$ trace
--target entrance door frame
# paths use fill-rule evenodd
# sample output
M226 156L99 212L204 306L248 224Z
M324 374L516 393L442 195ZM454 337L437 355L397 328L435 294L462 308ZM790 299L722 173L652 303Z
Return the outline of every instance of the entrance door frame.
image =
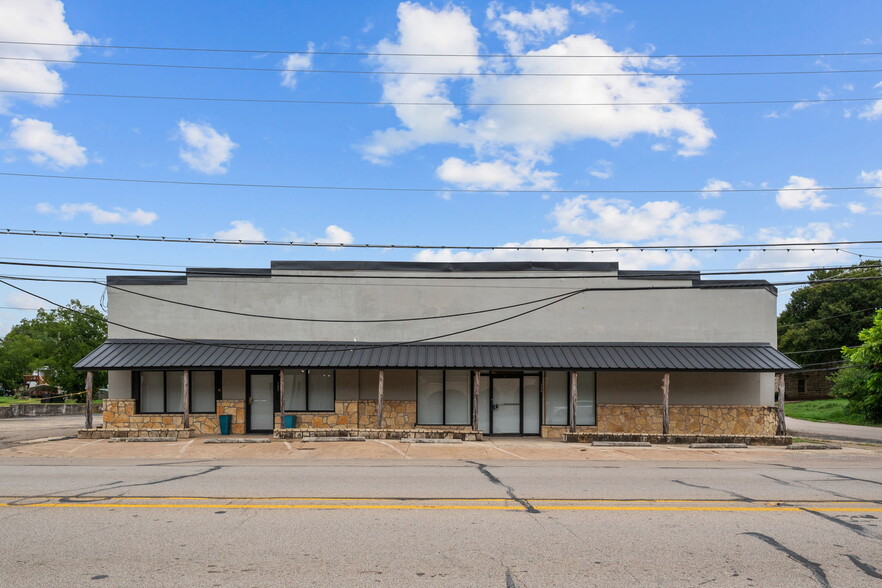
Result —
M279 387L279 372L271 370L248 370L246 374L245 401L245 429L247 433L272 433L275 422L275 414L280 410L278 393ZM251 399L252 395L251 384L251 375L273 375L273 391L272 395L273 411L273 426L269 429L252 429L251 424Z
M514 373L510 374L500 373L491 373L489 375L489 396L490 402L489 421L490 435L507 436L523 436L523 373ZM498 379L509 379L518 381L519 389L518 397L519 403L518 431L510 433L494 433L494 381Z

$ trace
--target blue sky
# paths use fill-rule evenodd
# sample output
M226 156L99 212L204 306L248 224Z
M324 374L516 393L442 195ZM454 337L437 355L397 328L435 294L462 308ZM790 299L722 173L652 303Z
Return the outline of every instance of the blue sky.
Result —
M779 189L882 185L882 72L793 75L693 76L711 72L882 70L882 55L806 57L697 58L672 55L882 52L882 5L877 1L624 2L303 2L115 1L1 0L0 40L131 46L240 49L275 53L196 52L1 44L0 59L0 89L66 94L0 94L0 172L227 183L431 188L431 192L320 191L122 183L2 176L3 228L102 233L361 243L494 245L705 244L879 239L882 190L775 192ZM448 252L154 244L1 236L2 258L70 260L131 265L265 267L274 259L480 260L533 259L619 260L625 269L707 269L800 267L849 263L859 258L844 252L732 253ZM432 102L439 106L232 103L76 97L70 93L333 101ZM763 105L643 106L456 106L463 102L595 103L796 100L862 98L869 101ZM46 284L24 285L54 299L99 302L100 286ZM708 189L771 188L757 193L606 194L602 190ZM296 72L89 65L85 61L300 70ZM9 274L101 277L108 272L8 267ZM32 307L35 301L6 289L0 293L0 307ZM0 332L34 312L0 308ZM397 55L325 55L344 52L456 54L461 57L408 57ZM549 73L606 73L606 77L553 76ZM357 70L365 74L318 73L313 70ZM487 54L559 57L474 57ZM499 192L455 193L464 188ZM878 256L874 248L850 250Z

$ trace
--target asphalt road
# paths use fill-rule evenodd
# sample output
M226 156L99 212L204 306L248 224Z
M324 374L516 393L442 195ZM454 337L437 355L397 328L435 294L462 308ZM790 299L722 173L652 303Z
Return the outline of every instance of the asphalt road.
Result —
M0 458L0 520L4 558L0 564L1 586L503 586L881 586L882 582L882 472L879 454L782 452L756 461L718 462L713 459L681 461L413 460L408 461L162 460L39 458Z
M0 419L0 449L12 446L22 441L50 437L76 436L77 430L83 427L85 423L85 415L61 415L57 416L20 417ZM94 424L102 423L100 413L93 415Z

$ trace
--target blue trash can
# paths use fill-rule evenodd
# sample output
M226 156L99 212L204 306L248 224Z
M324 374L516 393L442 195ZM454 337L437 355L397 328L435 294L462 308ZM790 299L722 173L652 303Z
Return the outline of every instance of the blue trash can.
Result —
M288 429L296 427L296 415L284 415L283 429L284 428Z
M230 435L231 431L232 415L220 415L219 420L221 435Z

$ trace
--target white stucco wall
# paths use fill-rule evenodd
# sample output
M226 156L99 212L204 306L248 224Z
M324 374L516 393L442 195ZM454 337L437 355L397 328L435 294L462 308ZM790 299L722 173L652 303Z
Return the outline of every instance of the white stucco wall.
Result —
M477 276L505 276L504 272L465 273L452 280L428 279L439 274L428 272L404 272L408 279L390 280L377 277L394 273L387 271L326 272L332 274L351 273L352 278L228 277L190 277L186 285L120 285L122 289L207 307L274 316L331 319L377 319L423 317L480 310L528 301L585 288L690 287L691 280L622 280L610 272L518 272L517 276L533 276L541 279L481 279ZM710 289L691 288L680 290L593 291L584 293L534 313L487 328L456 335L452 340L467 342L529 341L538 342L761 342L776 343L775 295L762 288L740 289ZM108 288L110 320L166 336L194 339L309 341L408 341L466 329L520 313L532 307L528 306L463 317L408 322L380 323L311 323L238 316L179 306ZM146 335L110 324L108 338L142 338Z

